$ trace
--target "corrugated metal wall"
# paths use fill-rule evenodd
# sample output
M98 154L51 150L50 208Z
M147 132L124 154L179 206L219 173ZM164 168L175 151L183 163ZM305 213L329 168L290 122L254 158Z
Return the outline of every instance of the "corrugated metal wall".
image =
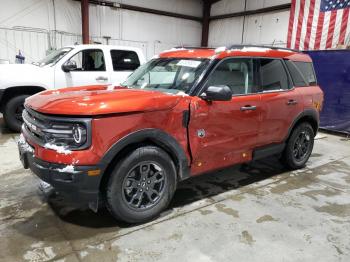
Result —
M80 3L72 0L2 0L0 11L0 59L6 59L13 62L19 49L26 58L26 62L36 61L44 57L49 47L56 48L81 42L81 24ZM107 37L109 44L127 45L141 48L148 58L161 51L170 47L183 44L190 45L200 45L201 23L193 21L112 8L98 5L90 5L90 32L93 41L107 43ZM202 5L200 0L151 0L145 1L123 0L118 2L168 11L197 16L201 16Z
M219 46L231 44L242 44L242 33L243 35L243 43L248 44L262 44L280 46L285 46L286 44L289 18L289 10L279 12L271 12L262 14L252 15L244 17L238 17L212 21L210 24L209 45L214 46ZM245 0L221 0L213 5L211 11L212 16L245 11ZM290 3L290 0L247 0L246 10L255 10L267 7L283 4Z
M40 59L45 56L45 52L49 49L49 32L42 30L37 30L37 31L25 29L14 29L0 28L0 59L7 60L14 64L15 57L18 53L20 49L22 53L28 61L36 61Z

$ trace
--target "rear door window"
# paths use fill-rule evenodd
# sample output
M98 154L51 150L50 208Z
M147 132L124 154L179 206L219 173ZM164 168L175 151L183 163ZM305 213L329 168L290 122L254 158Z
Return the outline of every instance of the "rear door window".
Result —
M286 90L290 88L290 84L286 70L281 59L259 59L260 63L259 72L261 84L263 91L264 92L275 91Z
M287 66L293 80L294 84L297 87L317 85L316 79L315 72L314 74L313 64L310 62L299 62L287 60L286 63Z
M295 63L289 60L287 60L285 61L288 69L293 81L294 85L295 86L297 87L308 86L307 82L300 70L295 64Z
M133 71L139 67L140 63L139 58L136 52L132 51L124 50L112 50L110 51L112 60L113 68L114 71Z

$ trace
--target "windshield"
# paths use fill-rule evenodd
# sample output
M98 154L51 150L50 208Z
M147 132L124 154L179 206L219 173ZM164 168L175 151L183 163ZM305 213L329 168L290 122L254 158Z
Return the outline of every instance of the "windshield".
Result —
M52 52L47 56L43 59L38 62L32 63L39 66L43 66L51 64L55 64L64 56L74 48L61 48L63 49L59 49Z
M170 58L161 58L152 60L138 68L134 73L130 75L126 81L121 85L129 88L153 90L169 93L177 93L181 92L188 93L192 86L209 63L209 59L192 59Z

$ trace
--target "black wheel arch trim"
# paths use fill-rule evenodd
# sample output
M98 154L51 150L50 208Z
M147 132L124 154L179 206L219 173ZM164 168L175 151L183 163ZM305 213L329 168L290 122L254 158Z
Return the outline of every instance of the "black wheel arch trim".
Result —
M168 153L173 160L175 157L175 163L178 173L178 178L180 181L186 179L190 177L190 170L189 161L186 156L185 152L175 138L168 134L162 130L158 129L149 128L136 131L127 135L117 141L107 152L103 157L101 161L101 165L105 167L104 172L111 162L117 157L119 153L123 150L129 145L137 143L141 143L145 141L150 141L164 150Z
M0 89L0 105L1 103L2 99L4 92L5 94L4 89ZM1 107L2 107L2 106L1 105Z
M46 90L44 87L40 86L30 86L32 85L26 86L13 86L5 88L0 90L0 111L3 112L5 105L8 101L14 97L21 95L33 95L35 94Z
M289 136L290 138L291 133L294 128L298 123L301 119L306 118L312 119L316 124L317 125L312 127L315 128L315 133L314 135L316 136L317 131L319 127L319 114L317 110L315 109L306 109L298 115L294 120L289 128L288 133L285 140L288 140Z

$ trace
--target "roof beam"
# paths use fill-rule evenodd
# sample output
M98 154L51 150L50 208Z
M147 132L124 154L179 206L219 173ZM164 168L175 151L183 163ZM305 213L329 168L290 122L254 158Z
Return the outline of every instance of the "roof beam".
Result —
M198 21L200 22L202 19L201 17L191 16L192 15L187 15L171 12L153 9L141 7L130 5L124 4L120 4L120 8L132 11L136 11L148 13L153 14L166 16L171 17L180 18L189 20Z
M153 14L160 15L177 18L185 19L195 21L202 22L202 17L200 17L188 15L177 13L171 12L155 9L148 8L131 5L113 2L109 1L101 0L89 0L89 3L92 4L100 5L104 6L108 6L112 8L116 8L128 10L132 11L136 11L140 12ZM73 0L76 1L82 1L80 0Z
M213 4L222 0L203 0L203 2L207 2L211 4Z
M259 9L253 10L249 10L240 12L225 14L213 16L210 17L211 22L213 20L215 20L224 19L237 17L246 16L271 12L287 10L291 8L291 4L289 2L288 4L284 4L275 6L267 7Z

